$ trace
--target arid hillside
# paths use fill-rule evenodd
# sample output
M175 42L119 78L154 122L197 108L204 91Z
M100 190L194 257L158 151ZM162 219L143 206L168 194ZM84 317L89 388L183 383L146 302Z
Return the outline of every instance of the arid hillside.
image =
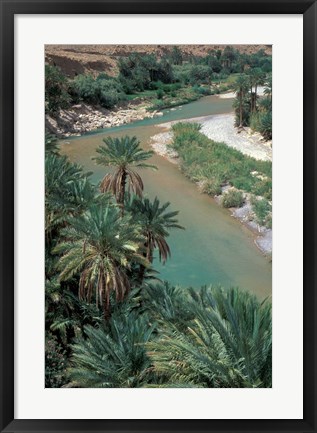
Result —
M46 45L45 50L45 60L47 64L59 66L64 73L71 78L78 74L89 73L97 76L101 71L113 76L117 74L117 62L120 57L128 55L133 52L137 52L143 54L154 54L159 58L172 51L173 45ZM224 45L177 45L181 50L185 60L192 55L199 56L203 56L212 50L224 49ZM273 48L269 45L235 45L234 47L241 52L250 54L262 49L268 54L271 54Z

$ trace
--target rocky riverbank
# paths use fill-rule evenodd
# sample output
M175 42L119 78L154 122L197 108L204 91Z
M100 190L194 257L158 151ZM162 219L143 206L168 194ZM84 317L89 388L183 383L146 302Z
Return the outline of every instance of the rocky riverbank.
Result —
M118 126L139 120L160 116L163 114L158 111L148 111L149 104L143 101L140 103L130 103L119 106L112 110L108 110L101 107L94 107L83 103L75 105L68 109L60 110L56 117L46 115L45 120L46 128L53 134L59 138L63 138L71 136L79 136L84 133L110 127Z
M226 142L226 144L239 150L247 155L252 156L258 159L268 160L272 160L272 154L271 143L265 145L262 139L257 133L255 138L250 131L244 131L243 137L238 134L233 126L233 114L228 115L221 115L182 120L183 121L196 122L202 124L202 128L201 132L205 133L208 137L216 141ZM232 216L236 218L247 227L255 234L255 245L266 255L271 257L272 251L272 230L257 224L256 219L251 203L251 195L244 192L244 203L242 207L229 209ZM181 161L176 151L169 146L172 142L173 136L171 129L171 125L178 122L168 122L157 126L164 128L164 131L152 137L150 144L154 151L167 159L172 163L180 165ZM214 197L217 203L221 204L222 196L232 187L226 186L222 188L222 194ZM204 184L196 183L199 190L203 191ZM214 129L215 124L219 127Z
M208 117L198 122L202 124L201 132L211 139L217 142L222 142L233 148L237 149L244 154L259 160L272 161L272 142L264 140L260 133L252 131L248 126L240 130L234 127L234 114L224 114L222 115L217 115Z

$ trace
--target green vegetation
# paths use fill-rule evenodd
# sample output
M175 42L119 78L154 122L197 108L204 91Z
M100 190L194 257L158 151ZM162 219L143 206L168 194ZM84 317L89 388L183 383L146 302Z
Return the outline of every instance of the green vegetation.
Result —
M243 128L245 126L250 126L255 131L260 132L265 139L268 140L272 138L272 78L271 74L265 74L260 68L250 69L249 74L242 74L238 76L235 84L235 88L237 95L234 104L236 115L235 123L239 128ZM265 95L262 99L258 99L258 85L265 85L264 91Z
M111 191L116 198L117 203L122 209L123 215L124 202L127 180L129 180L129 186L135 195L141 197L143 190L143 183L140 175L131 167L144 168L149 168L156 169L155 166L143 162L148 159L153 155L153 151L143 151L139 146L140 143L135 136L133 138L126 136L122 138L114 138L109 137L103 140L106 146L100 146L97 150L98 156L92 159L99 165L115 167L115 172L106 174L101 182L100 187L101 192Z
M124 101L126 98L122 85L116 80L109 77L105 74L101 74L95 79L90 75L78 75L71 84L70 91L75 102L76 101L84 101L90 104L99 105L105 108L110 109L114 107L119 101Z
M80 166L59 155L54 137L50 137L46 146L45 235L46 251L45 266L46 386L51 387L265 387L271 387L271 358L272 338L270 301L259 302L255 296L238 289L225 290L219 287L206 287L199 290L185 289L161 282L154 284L153 256L156 250L164 263L171 255L168 239L171 230L184 228L178 222L178 212L170 209L170 203L161 203L157 197L152 201L142 195L144 183L136 170L151 166L147 162L152 153L141 150L137 138L108 139L97 150L95 162L111 169L105 176L98 188L90 182L90 173L85 173ZM193 124L185 131L187 139L200 140L199 126ZM239 162L238 154L228 158L233 165ZM182 125L176 125L175 130L182 133ZM128 177L131 189L125 188ZM254 168L252 159L249 164Z
M243 193L242 192L235 189L232 189L227 192L223 194L222 201L222 206L226 208L236 207L240 207L243 205L244 201Z
M271 71L271 58L261 50L252 55L242 54L231 46L227 46L222 50L212 50L205 56L189 56L185 58L180 49L174 46L159 59L153 54L142 55L137 53L132 53L125 57L120 57L118 64L119 74L115 77L111 77L103 72L95 77L91 75L78 75L72 80L68 79L57 67L46 65L45 70L46 92L46 112L54 116L60 109L66 108L71 104L76 104L82 101L94 105L110 109L125 101L145 99L151 102L150 110L162 109L184 104L197 99L204 95L215 94L235 89L235 83L240 73L244 75L245 69L256 80L259 75L263 77ZM255 81L256 86L260 81Z
M129 307L122 305L123 313L120 308L107 323L97 329L90 326L85 327L85 337L79 336L72 347L73 353L68 370L69 386L76 387L130 388L135 387L199 387L232 388L271 387L271 350L272 346L271 323L271 307L268 302L260 303L254 296L236 289L227 291L213 287L204 288L199 291L177 289L168 285L146 287L144 301L141 309L132 311Z
M252 207L253 210L256 216L256 220L258 224L262 226L266 226L267 228L271 228L272 226L272 218L271 213L272 207L268 200L264 198L258 198L253 197L251 201Z
M62 108L67 108L71 102L71 98L68 92L68 82L66 77L62 73L59 69L53 66L45 65L45 111L53 115L54 115Z
M171 145L180 155L182 162L181 168L189 178L196 182L202 182L208 193L208 184L210 188L211 195L217 194L220 186L230 185L240 190L257 195L262 195L271 201L272 193L272 166L271 162L257 160L229 147L223 143L218 143L211 140L198 131L201 129L199 124L185 122L181 122L173 125L174 138ZM258 176L254 176L254 172L258 172Z
M60 155L57 138L47 133L45 139L45 357L45 386L53 388L63 387L203 387L271 387L272 363L271 359L272 343L271 305L268 300L261 302L254 296L238 288L224 289L213 285L197 289L175 286L159 280L155 266L158 261L165 264L171 257L170 231L184 229L178 219L179 212L169 203L143 196L144 187L141 172L143 168L157 168L149 163L154 152L142 150L137 137L105 138L92 157L96 164L104 167L105 173L99 185L94 185L83 168ZM45 66L45 112L56 117L60 111L80 102L110 110L124 102L143 102L151 110L159 110L184 104L204 96L235 90L236 127L250 126L270 140L272 132L272 85L271 81L272 59L261 50L252 55L242 54L231 46L209 51L205 56L184 55L179 47L173 46L160 57L133 53L118 60L118 76L112 77L103 72L98 75L78 75L71 81L55 66ZM200 125L193 123L173 124L174 139L171 145L181 157L183 172L192 180L199 183L201 190L213 196L221 194L224 186L231 186L221 199L224 207L242 206L246 193L253 194L252 205L258 225L271 226L272 165L246 156L222 143L213 142L200 132ZM265 97L258 98L258 85L265 85Z

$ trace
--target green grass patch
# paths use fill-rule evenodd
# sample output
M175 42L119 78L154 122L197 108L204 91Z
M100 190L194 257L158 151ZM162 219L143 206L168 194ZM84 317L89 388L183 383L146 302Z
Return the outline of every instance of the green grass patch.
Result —
M236 188L246 192L264 196L266 199L271 200L272 192L272 164L268 161L259 161L251 157L247 156L223 143L218 143L208 138L200 132L200 124L181 122L173 125L174 138L171 145L178 153L182 159L182 170L188 177L197 182L199 181L208 182L212 181L218 184L223 185L229 184ZM257 176L251 175L255 170L258 174ZM260 174L265 180L258 178Z
M258 224L262 226L266 226L268 228L272 228L272 221L271 212L272 208L271 205L268 200L264 198L260 199L258 199L254 197L252 197L251 202L253 210L256 216L256 220Z

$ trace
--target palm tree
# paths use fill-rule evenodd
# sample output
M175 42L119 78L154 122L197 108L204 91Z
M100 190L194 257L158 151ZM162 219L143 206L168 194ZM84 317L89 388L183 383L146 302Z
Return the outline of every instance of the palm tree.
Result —
M228 387L271 387L272 357L272 329L271 306L268 302L260 303L253 295L236 289L224 290L220 288L208 288L199 293L192 291L193 301L188 303L188 310L193 312L195 319L189 323L185 330L174 324L161 322L162 332L161 337L148 343L148 353L154 365L154 371L159 375L165 375L165 386Z
M243 128L244 123L245 119L243 117L245 96L247 95L249 87L249 80L247 76L245 75L239 75L239 76L236 81L236 88L238 100L239 119L239 123L238 128Z
M189 290L184 290L184 288L179 286L174 286L165 280L163 283L155 284L150 284L145 287L143 291L143 295L144 305L156 322L163 322L166 326L167 322L177 325L178 330L183 329L187 329L188 323L195 318L193 311L189 308L188 297Z
M264 94L269 98L271 106L272 108L272 74L269 74L265 83Z
M174 228L183 229L185 228L178 224L178 221L175 217L180 211L165 212L171 203L167 202L161 206L159 200L156 196L152 203L148 198L142 198L134 197L129 209L136 220L142 229L142 233L145 239L145 251L144 255L149 263L153 263L153 254L155 249L157 248L159 253L159 260L165 263L167 259L171 254L170 248L166 240L169 235L169 230ZM141 263L139 276L142 283L145 269Z
M141 316L131 313L127 315L120 315L114 314L108 323L106 329L102 328L96 329L90 326L85 327L86 338L80 337L73 346L73 356L71 360L71 366L67 373L70 381L69 387L117 388L126 388L141 387L150 381L151 375L151 366L149 358L146 353L145 345L152 336L155 326L143 315Z
M160 206L160 201L156 196L152 203L148 198L141 198L135 197L132 202L130 210L142 228L142 232L145 236L146 258L151 264L153 261L153 253L155 248L157 248L159 252L159 260L165 263L167 259L171 254L169 246L166 241L166 237L169 237L169 230L173 228L183 229L185 228L178 224L178 220L174 218L180 212L178 211L165 212L171 202L167 202Z
M132 262L141 263L146 266L146 261L139 251L139 245L143 239L137 226L127 217L121 218L118 210L115 206L100 204L90 206L86 213L70 220L70 225L60 232L64 240L54 249L55 253L62 255L57 266L60 271L60 280L67 280L80 272L79 287L79 299L85 299L90 303L94 297L97 306L102 305L105 318L109 318L110 310L110 293L114 291L117 301L122 301L130 289L130 283L127 272Z
M253 68L255 69L251 69L250 74L251 96L251 113L252 113L257 110L257 89L258 85L260 85L264 83L265 75L261 69L262 68ZM253 85L254 87L254 93L253 90Z
M115 195L116 199L122 210L123 216L124 203L124 199L127 179L129 180L131 189L137 196L142 196L143 188L143 183L139 174L130 167L145 168L150 168L157 169L152 165L143 162L148 159L153 155L153 151L144 151L139 147L140 143L136 137L130 137L126 136L121 138L116 138L108 137L103 140L106 146L100 146L96 149L99 156L92 158L99 165L115 167L115 172L106 174L100 185L100 190L103 192L110 191Z
M71 215L76 215L82 213L93 199L95 194L95 189L88 179L89 173L84 173L80 165L69 162L66 157L61 157L55 154L50 153L45 160L45 226L46 238L47 244L52 239L54 232L65 225L67 217Z

